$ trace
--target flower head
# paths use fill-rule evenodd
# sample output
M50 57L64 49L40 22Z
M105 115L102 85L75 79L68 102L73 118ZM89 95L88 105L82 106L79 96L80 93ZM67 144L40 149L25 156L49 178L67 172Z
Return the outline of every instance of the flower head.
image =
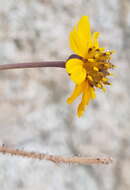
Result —
M66 70L70 76L70 78L76 85L74 90L72 94L68 99L67 102L70 104L80 95L82 94L82 98L81 102L78 107L77 113L79 117L83 115L85 108L88 104L90 100L95 98L96 97L95 92L95 88L99 88L105 91L104 85L110 85L109 79L107 77L111 75L109 71L109 69L115 68L114 67L114 65L110 62L113 51L103 48L99 47L98 36L99 38L99 32L95 32L92 34L90 30L90 26L89 19L87 16L83 16L78 23L73 29L70 33L70 47L75 54L71 56L70 57L67 61L66 64Z

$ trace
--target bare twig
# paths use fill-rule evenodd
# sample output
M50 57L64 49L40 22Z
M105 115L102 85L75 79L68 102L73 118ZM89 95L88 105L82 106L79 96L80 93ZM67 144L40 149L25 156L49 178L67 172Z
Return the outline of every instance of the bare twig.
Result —
M80 157L76 156L72 157L68 157L58 156L50 155L42 153L30 152L25 151L16 149L8 148L4 146L0 146L0 152L3 153L19 156L30 158L42 160L47 160L57 163L63 163L80 164L84 165L97 164L108 164L112 162L112 158L94 158Z
M63 61L46 61L44 62L28 62L20 63L10 64L0 65L0 70L3 70L16 69L33 68L42 67L57 67L64 68L65 66L65 62Z

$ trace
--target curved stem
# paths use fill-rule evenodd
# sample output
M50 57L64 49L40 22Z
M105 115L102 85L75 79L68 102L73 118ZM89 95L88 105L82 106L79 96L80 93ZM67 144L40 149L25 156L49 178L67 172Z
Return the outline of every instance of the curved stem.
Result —
M65 61L47 61L43 62L28 62L20 63L10 64L0 65L0 70L16 69L32 68L45 67L56 67L65 68Z

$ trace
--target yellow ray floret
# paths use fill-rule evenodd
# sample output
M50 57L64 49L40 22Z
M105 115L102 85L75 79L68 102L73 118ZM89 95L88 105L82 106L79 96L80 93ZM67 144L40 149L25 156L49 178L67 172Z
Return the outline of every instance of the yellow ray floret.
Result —
M84 57L87 53L88 47L89 49L89 44L91 40L91 38L90 25L89 20L87 16L83 16L80 20L78 24L75 26L74 27L72 31L70 33L70 47L76 54Z
M80 20L77 25L75 25L73 29L70 33L70 46L72 50L75 54L75 58L70 57L67 61L66 64L66 70L69 75L70 75L70 79L76 84L75 88L72 94L68 99L67 101L70 105L78 96L82 95L82 98L80 103L78 107L77 114L79 117L83 115L84 111L90 100L95 98L96 97L95 93L95 89L100 87L104 92L106 88L103 87L106 85L110 85L109 79L106 77L111 75L110 71L108 70L114 68L114 65L110 62L113 51L109 50L105 50L105 48L101 48L99 45L99 41L98 40L99 36L99 32L95 32L91 35L89 19L87 16L83 16Z
M67 103L70 104L81 94L83 93L83 89L84 89L86 84L85 81L79 85L76 85L74 90L71 96L67 99Z
M77 84L79 84L85 80L86 76L86 71L84 67L83 66L83 62L79 59L69 59L66 64L66 71L70 74L71 74L70 76L71 80Z

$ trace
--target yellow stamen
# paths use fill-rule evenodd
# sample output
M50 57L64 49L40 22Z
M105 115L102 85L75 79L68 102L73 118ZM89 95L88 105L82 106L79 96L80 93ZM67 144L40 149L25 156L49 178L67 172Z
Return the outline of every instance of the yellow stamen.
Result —
M92 62L92 63L96 61L93 59L88 59L88 62Z
M96 59L100 57L100 53L99 53L94 56Z
M91 81L93 81L93 78L89 75L86 77Z
M109 73L109 76L114 76L114 74L113 73Z
M98 72L100 70L98 68L94 66L93 69L93 70Z
M106 78L102 78L103 83L104 82L107 82L109 80Z
M107 55L110 55L112 53L108 51L109 52L104 53Z
M97 84L97 87L100 88L102 87L101 84Z

